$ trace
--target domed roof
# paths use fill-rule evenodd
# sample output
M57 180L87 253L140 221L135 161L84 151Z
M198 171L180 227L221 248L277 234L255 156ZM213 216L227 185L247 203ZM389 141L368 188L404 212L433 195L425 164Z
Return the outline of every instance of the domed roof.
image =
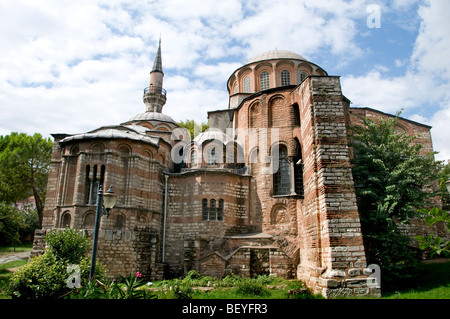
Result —
M133 117L128 121L126 123L134 121L154 121L167 122L171 123L176 124L175 120L174 120L169 116L165 114L157 112L144 112L146 113L141 113L136 115Z
M273 51L268 51L258 55L254 57L247 62L247 64L256 62L261 61L275 59L292 59L308 61L305 58L298 54L291 51L285 50L275 50Z
M107 126L96 129L86 133L82 133L68 136L61 140L60 143L65 143L74 141L94 139L126 139L145 142L149 144L158 145L159 139L155 137L149 136L145 134L145 130L139 126L131 125L116 125L112 126Z
M214 128L210 128L210 129L204 132L199 134L194 138L194 142L195 142L199 145L208 140L215 140L220 141L225 144L230 140L228 136L220 130Z

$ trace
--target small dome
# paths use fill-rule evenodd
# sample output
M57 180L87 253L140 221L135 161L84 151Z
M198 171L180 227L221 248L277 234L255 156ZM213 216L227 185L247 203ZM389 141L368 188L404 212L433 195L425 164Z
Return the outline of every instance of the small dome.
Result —
M136 115L128 121L126 122L139 121L154 121L167 122L171 123L176 124L175 120L174 120L169 116L165 114L157 112L144 112L146 113L141 113Z
M225 144L230 140L228 136L220 130L211 128L209 130L198 135L194 138L194 142L195 142L199 145L208 140L216 140L220 141L224 144Z
M254 57L247 62L247 64L248 64L260 61L276 59L289 59L302 60L307 61L304 57L291 51L285 50L273 50L275 51L271 51L265 52Z

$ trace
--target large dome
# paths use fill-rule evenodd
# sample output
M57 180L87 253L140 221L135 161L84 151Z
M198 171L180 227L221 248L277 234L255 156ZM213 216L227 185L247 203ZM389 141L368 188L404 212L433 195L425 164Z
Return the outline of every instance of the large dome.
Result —
M144 112L146 113L141 113L136 115L133 117L128 121L125 123L136 121L153 121L166 122L174 124L176 124L176 122L169 116L165 114L157 112Z
M275 51L271 51L265 52L254 57L247 62L247 64L248 64L260 61L276 59L292 59L308 61L305 58L298 54L291 51L285 50L273 50Z

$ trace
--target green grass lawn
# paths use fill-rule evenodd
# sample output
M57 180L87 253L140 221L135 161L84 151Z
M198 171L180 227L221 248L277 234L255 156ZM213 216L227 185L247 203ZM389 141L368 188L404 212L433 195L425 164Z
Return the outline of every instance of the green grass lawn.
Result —
M419 282L414 283L413 288L402 291L394 292L390 292L383 294L383 298L390 299L450 299L450 261L443 263L431 263L423 264L423 272L418 281Z
M32 250L33 242L26 242L24 243L18 244L14 247L15 246L0 246L0 256L14 252L24 252Z

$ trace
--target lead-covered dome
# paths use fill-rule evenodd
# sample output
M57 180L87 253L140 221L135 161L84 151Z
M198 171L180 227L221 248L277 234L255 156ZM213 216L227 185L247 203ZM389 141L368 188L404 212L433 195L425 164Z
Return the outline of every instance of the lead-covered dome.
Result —
M260 61L278 59L287 59L300 60L307 61L304 57L298 54L291 51L285 50L276 50L272 51L268 51L260 54L254 57L247 62L247 64L248 64Z

